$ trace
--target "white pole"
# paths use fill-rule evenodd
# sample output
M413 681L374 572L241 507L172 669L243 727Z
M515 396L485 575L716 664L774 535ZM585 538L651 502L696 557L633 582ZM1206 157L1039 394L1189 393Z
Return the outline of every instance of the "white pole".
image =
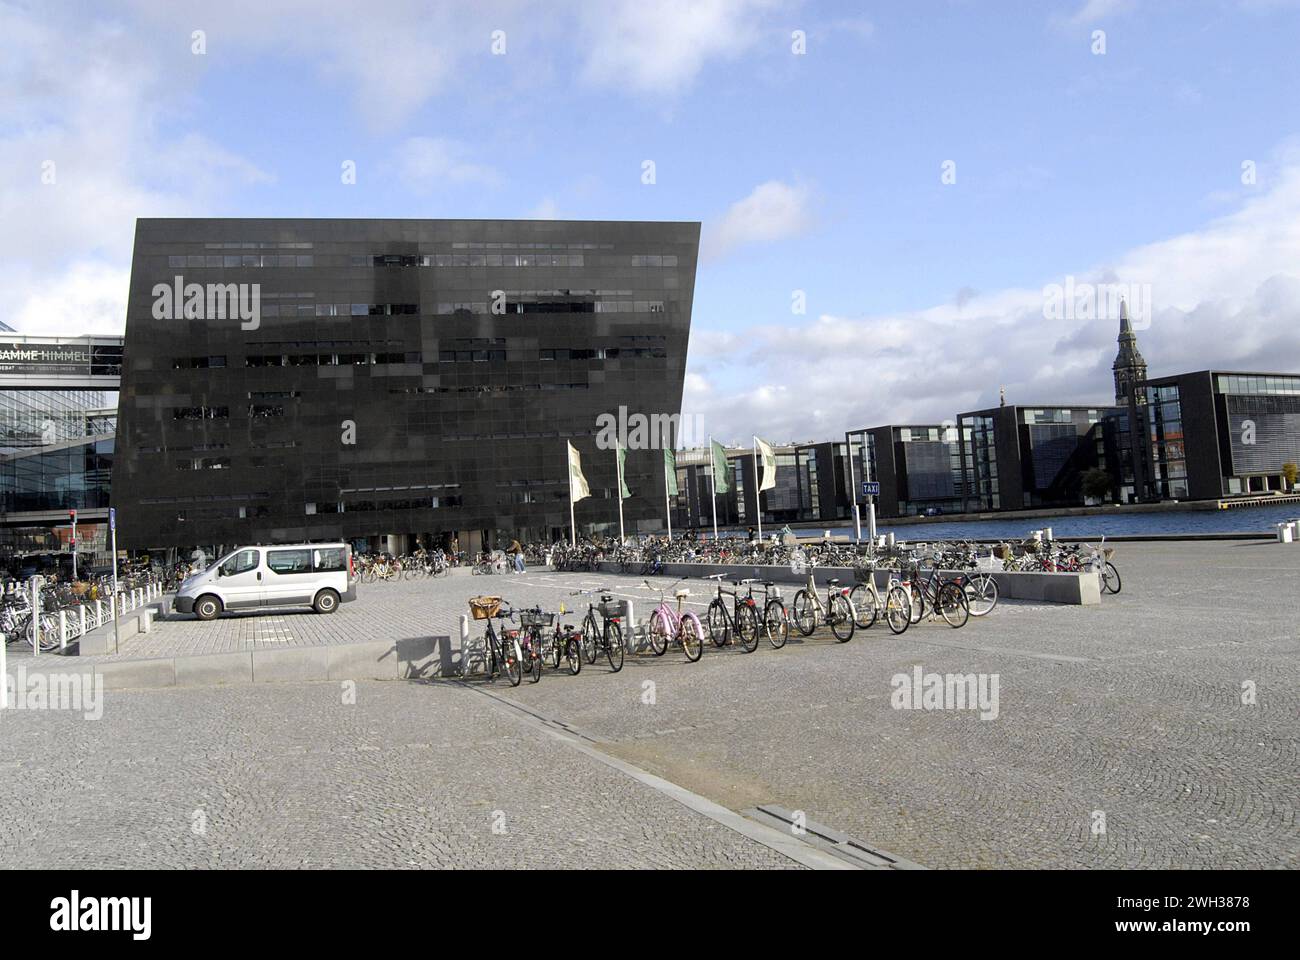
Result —
M625 544L623 501L623 483L622 460L621 451L617 443L615 447L616 459L617 487L616 491L618 502L620 537L620 545Z
M118 576L115 519L115 508L110 510L111 549L112 555L113 601L113 608L115 652L120 649L120 631L117 600L118 590Z
M850 440L848 447L848 456L850 472L850 492L853 509L853 515L856 541L861 542L861 525L858 501L858 494L853 464L852 445ZM865 453L865 443L863 448Z
M759 480L757 439L756 435L752 435L753 443L753 454L755 485L755 503L757 518L757 538L760 543L762 539L761 505L760 502L761 493Z
M40 646L40 624L42 611L40 589L42 580L41 576L33 576L30 582L31 590L33 656L34 658L39 654Z
M671 504L669 490L669 480L667 460L668 459L664 458L665 488L665 500L666 512L667 532L669 543L671 543L672 536L671 521Z
M77 510L72 510L71 515L72 562L72 578L74 582L77 580Z
M570 445L566 440L566 469L568 473L569 483L569 491L571 522L571 546L576 549L576 525L574 508L572 464L569 453Z
M716 482L715 478L716 464L714 458L713 443L711 435L709 439L708 454L710 462L711 498L714 536L715 542L718 538L717 520L716 509Z
M868 504L868 514L869 534L873 542L877 536L875 507L874 500L874 494L868 494L867 498ZM866 454L866 445L864 441L864 472L870 475L870 461ZM871 481L871 475L866 478Z

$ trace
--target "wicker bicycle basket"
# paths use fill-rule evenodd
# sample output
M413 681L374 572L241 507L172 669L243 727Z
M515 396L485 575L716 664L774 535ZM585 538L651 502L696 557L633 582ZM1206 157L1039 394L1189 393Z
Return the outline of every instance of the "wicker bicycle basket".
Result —
M500 610L502 603L502 597L483 596L471 597L468 601L474 620L486 620L496 615Z
M548 627L553 624L555 617L555 613L533 611L529 610L520 613L520 621L521 627Z
M1102 549L1102 552L1105 560L1108 561L1112 559L1115 552L1114 548L1107 547Z

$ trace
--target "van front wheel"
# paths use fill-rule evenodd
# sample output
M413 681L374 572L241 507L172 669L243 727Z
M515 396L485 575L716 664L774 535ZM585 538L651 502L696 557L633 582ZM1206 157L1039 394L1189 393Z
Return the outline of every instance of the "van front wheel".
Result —
M217 597L210 595L201 596L196 602L193 609L199 620L210 621L218 617L222 609L222 604Z
M317 594L313 604L313 609L320 614L327 614L335 612L339 604L339 596L333 589L324 589Z

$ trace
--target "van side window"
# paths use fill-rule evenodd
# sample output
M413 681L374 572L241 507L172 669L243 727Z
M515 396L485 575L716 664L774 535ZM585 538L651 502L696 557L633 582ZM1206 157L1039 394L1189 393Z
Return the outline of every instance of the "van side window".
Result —
M327 548L318 548L313 550L314 569L318 572L342 572L346 570L345 547L329 547Z
M297 549L293 550L269 550L267 556L267 564L272 572L282 575L300 574L312 572L311 551L306 549Z
M259 553L255 550L245 550L239 552L224 563L221 568L222 576L229 576L255 569L259 563Z

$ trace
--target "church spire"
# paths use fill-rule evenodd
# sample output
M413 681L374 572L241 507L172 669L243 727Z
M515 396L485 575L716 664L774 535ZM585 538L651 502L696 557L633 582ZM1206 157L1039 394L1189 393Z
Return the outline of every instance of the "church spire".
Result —
M1118 346L1117 355L1112 365L1115 389L1115 401L1117 405L1127 406L1129 386L1147 378L1147 366L1137 346L1137 339L1130 322L1126 302L1121 299L1120 310L1120 330L1117 338Z

